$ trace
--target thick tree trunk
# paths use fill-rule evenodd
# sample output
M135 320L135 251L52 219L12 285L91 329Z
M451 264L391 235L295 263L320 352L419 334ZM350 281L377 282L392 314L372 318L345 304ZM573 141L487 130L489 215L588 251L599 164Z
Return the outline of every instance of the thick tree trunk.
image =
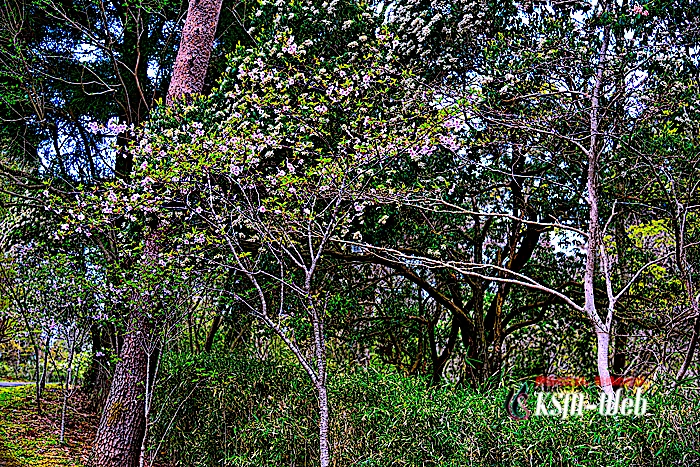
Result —
M181 41L175 63L166 101L167 105L172 105L174 100L182 98L188 99L192 94L196 94L202 91L212 49L222 3L222 0L191 0L183 29Z
M121 358L116 367L110 392L101 418L95 443L91 465L98 467L134 467L138 466L141 445L144 434L146 422L143 409L144 399L144 386L148 364L148 357L140 345L136 331L133 330L125 336L121 354Z
M124 339L120 354L120 360L115 370L110 391L102 416L94 445L91 464L97 467L134 467L138 465L146 427L146 421L144 411L144 386L148 369L148 357L138 343L136 331L144 331L144 324L137 320L137 324ZM174 97L179 97L201 92L209 61L222 0L191 0L167 98L168 106L172 103ZM122 171L127 172L131 167L125 166Z

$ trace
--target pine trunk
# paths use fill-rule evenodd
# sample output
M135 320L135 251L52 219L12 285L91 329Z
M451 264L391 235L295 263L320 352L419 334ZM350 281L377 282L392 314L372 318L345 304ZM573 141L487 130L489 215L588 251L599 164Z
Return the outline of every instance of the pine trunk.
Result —
M202 91L212 49L221 8L223 0L192 0L189 5L187 17L183 29L181 41L175 63L166 101L167 105L172 105L174 100L185 98L189 101L189 97Z
M141 446L146 424L143 407L144 399L144 384L146 380L147 364L147 356L139 344L137 334L133 331L124 337L120 361L117 364L110 391L99 426L91 465L98 467L138 467Z

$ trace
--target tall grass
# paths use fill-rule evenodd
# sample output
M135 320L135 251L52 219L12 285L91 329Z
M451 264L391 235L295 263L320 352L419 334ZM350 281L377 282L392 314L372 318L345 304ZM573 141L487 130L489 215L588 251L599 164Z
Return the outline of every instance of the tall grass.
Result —
M688 391L658 391L646 394L649 404L646 416L602 417L596 413L584 412L584 416L571 418L535 417L521 421L509 419L503 407L507 389L477 392L468 388L428 388L424 380L368 370L334 375L330 381L333 457L335 466L652 466L692 465L700 463L700 400L694 392L687 398ZM166 364L167 376L159 391L161 405L169 412L161 414L155 432L154 443L163 437L162 456L179 466L314 466L317 458L316 403L312 390L303 373L293 366L278 362L263 363L236 357L179 355Z

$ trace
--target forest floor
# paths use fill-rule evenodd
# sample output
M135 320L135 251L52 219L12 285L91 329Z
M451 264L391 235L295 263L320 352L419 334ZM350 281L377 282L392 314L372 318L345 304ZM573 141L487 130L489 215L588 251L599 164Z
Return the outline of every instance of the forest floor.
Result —
M38 414L35 403L35 389L33 385L12 387L0 387L0 467L45 467L64 466L83 467L92 442L99 417L88 410L88 400L79 392L73 395L69 401L66 419L65 444L59 442L61 417L62 391L58 385L50 385L45 389L42 402L43 414Z

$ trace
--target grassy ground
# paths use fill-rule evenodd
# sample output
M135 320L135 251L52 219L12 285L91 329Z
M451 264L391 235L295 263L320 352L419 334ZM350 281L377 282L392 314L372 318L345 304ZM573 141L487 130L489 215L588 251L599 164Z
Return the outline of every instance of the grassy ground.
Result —
M43 401L43 414L39 415L35 406L34 385L0 389L0 465L8 467L42 467L65 466L82 467L90 446L97 421L96 416L86 411L86 401L79 393L71 398L67 415L66 441L63 445L59 442L62 395L60 387L52 384L45 389Z

